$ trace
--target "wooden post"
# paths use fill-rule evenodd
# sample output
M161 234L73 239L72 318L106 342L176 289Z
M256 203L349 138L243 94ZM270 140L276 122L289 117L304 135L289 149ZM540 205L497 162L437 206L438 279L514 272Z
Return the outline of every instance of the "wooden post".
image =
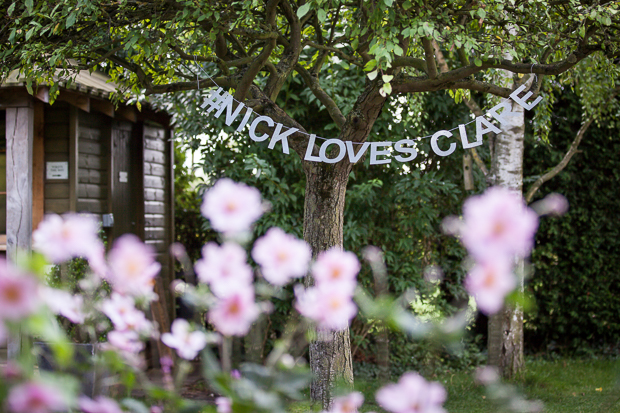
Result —
M44 137L44 103L39 101L34 101L34 118L33 155L33 194L32 227L34 231L43 218L44 214L44 190L45 168Z
M11 260L15 260L18 250L31 250L32 220L32 185L33 181L32 166L34 123L34 110L30 100L26 106L6 108L6 139L7 145L6 160L7 169L6 173L7 185L7 257ZM21 351L21 337L9 337L7 344L8 359L15 359Z

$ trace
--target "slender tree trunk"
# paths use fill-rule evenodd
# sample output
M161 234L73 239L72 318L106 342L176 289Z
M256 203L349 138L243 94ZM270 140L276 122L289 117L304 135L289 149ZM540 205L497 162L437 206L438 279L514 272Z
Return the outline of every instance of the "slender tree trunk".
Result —
M503 377L508 378L518 377L524 369L523 343L523 309L519 306L505 306L501 311L489 318L488 333L488 362L499 369ZM524 131L524 109L512 100L512 111L519 114L510 118L509 124L501 125L501 132L496 137L494 141L493 155L491 169L493 184L507 188L522 195L523 177ZM518 277L518 289L522 292L524 288L523 271L523 260L516 260L515 273ZM506 78L512 75L506 72Z
M345 195L350 167L347 163L331 164L317 163L306 165L306 187L304 229L304 237L311 247L314 255L333 247L343 247L343 226ZM353 387L353 375L349 329L336 332L318 330L316 338L310 345L310 363L314 378L311 388L311 399L316 402L320 402L324 409L330 409L332 402L332 391L335 384ZM312 279L309 275L306 279L306 286L313 284Z

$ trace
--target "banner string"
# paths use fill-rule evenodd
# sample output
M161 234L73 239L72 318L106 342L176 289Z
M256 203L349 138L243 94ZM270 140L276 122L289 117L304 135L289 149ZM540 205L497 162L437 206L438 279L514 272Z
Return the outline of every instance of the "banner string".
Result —
M217 88L221 88L211 76L199 65L197 61L196 56L194 56L196 64L200 71L206 75L213 83ZM432 137L434 135L432 134L416 138L414 139L420 140ZM200 84L199 73L197 73L197 79L198 91L200 91ZM320 139L326 141L330 139L314 135L316 139ZM297 132L305 135L312 136L309 133L299 130ZM236 99L232 95L232 99L239 104L243 104L244 103ZM476 118L464 124L465 126L475 122ZM358 142L350 141L352 144L363 145L363 142ZM454 131L459 129L459 125L447 131ZM252 113L257 115L259 115L250 108L246 106ZM294 128L282 125L283 128L292 129ZM278 122L273 121L277 124Z

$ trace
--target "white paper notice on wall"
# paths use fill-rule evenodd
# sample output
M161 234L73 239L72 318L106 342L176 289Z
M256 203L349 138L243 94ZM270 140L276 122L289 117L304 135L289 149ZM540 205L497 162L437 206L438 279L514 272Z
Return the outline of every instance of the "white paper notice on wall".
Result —
M119 174L119 182L123 183L127 183L128 181L128 172L124 171L120 171Z
M46 179L51 180L60 180L69 179L69 173L68 162L46 162Z

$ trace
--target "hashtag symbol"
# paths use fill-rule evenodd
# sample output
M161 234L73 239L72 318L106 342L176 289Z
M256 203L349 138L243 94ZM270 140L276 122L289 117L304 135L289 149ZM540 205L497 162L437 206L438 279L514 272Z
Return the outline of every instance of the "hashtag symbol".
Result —
M215 109L219 109L222 104L226 99L229 94L222 89L218 87L217 90L211 90L205 101L201 106L202 109L208 106L207 113L211 112Z

